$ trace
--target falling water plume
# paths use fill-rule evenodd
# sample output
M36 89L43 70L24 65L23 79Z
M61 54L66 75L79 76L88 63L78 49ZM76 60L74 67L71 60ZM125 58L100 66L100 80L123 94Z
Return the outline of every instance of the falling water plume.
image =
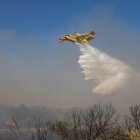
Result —
M104 94L110 93L114 91L123 85L123 84L129 76L129 72L128 72L130 69L127 65L122 62L121 61L114 58L105 53L104 53L97 49L89 45L85 45L77 44L80 48L80 52L81 54L79 57L79 61L78 61L82 70L83 75L84 73L85 79L86 80L92 80L93 82L93 93Z

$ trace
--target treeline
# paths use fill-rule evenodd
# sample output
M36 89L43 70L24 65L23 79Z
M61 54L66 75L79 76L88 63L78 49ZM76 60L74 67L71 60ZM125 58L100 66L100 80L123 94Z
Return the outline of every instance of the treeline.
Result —
M64 118L60 120L58 119L55 120L43 119L37 117L32 120L34 127L25 131L26 130L21 129L20 124L20 123L14 115L12 119L14 123L14 125L9 126L10 131L12 135L13 135L15 140L21 138L19 139L26 140L53 140L57 139L62 140L140 140L140 105L131 106L129 109L129 114L125 115L121 121L120 120L120 116L118 112L112 104L103 105L97 104L95 105L85 109L72 108L66 113ZM28 136L27 134L28 131Z
M52 108L48 108L48 107L41 105L43 106L35 106L29 107L23 104L22 104L18 106L10 106L0 105L0 127L1 129L6 128L7 128L6 123L6 121L14 117L19 122L20 122L20 127L33 127L33 125L34 125L32 120L36 117L36 118L40 118L41 120L45 120L47 118L49 120L54 120L63 118L65 111L61 109L57 108L57 109Z

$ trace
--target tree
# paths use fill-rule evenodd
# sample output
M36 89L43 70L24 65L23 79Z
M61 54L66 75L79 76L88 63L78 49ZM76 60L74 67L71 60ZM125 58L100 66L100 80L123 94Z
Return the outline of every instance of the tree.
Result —
M125 120L126 128L129 134L132 139L135 138L140 139L140 105L134 105L136 106L131 106L129 109L130 114L126 116L125 115Z
M68 124L66 121L61 121L57 120L55 121L47 121L47 125L48 129L49 130L55 133L59 136L60 136L62 140L67 140L69 136L70 132Z
M47 126L45 122L38 118L39 119L34 119L35 132L33 133L32 134L32 140L37 140L35 139L40 140L46 140L48 132Z
M88 109L81 111L80 112L77 108L71 109L67 117L67 121L69 128L70 131L69 140L94 140L98 138L99 139L105 139L106 134L110 135L106 132L110 132L114 125L115 128L115 125L118 119L118 116L116 111L113 105L109 104L109 105L102 106L99 104L88 108Z
M89 108L83 116L84 123L83 128L84 132L85 131L84 135L84 139L87 140L93 140L99 138L105 138L105 133L106 133L112 129L114 124L116 123L118 119L118 114L117 116L116 111L113 105L109 104L109 105L102 106L99 104L97 105L95 105Z

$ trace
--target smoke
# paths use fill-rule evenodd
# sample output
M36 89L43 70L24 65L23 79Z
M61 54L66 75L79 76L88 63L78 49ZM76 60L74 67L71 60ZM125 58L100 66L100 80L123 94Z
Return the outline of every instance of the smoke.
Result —
M104 53L97 49L89 45L85 45L77 44L80 48L80 52L81 54L78 61L82 70L83 75L84 73L85 79L86 80L92 80L93 82L93 93L104 94L113 93L111 92L115 91L121 87L125 82L129 76L129 72L132 70L127 65L120 61L112 57L105 53Z

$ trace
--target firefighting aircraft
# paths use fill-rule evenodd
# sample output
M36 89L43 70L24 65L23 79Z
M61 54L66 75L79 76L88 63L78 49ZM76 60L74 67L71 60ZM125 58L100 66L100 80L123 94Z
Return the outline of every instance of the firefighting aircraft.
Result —
M94 39L95 32L93 31L89 32L91 33L80 34L82 33L77 33L77 31L74 35L68 34L64 35L63 37L59 38L59 42L62 43L67 40L68 41L70 41L74 43L87 44L88 44L89 40Z

